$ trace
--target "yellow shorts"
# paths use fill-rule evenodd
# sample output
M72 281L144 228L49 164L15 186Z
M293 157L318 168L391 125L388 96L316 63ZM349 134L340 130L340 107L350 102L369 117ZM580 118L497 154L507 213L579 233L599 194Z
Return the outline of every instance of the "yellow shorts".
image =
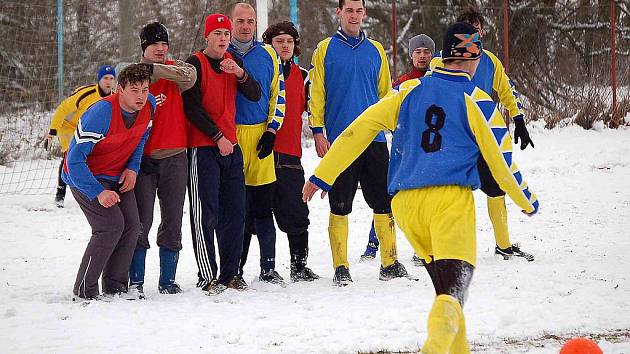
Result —
M262 135L267 129L267 123L252 125L236 125L238 142L242 150L244 166L245 182L246 186L258 186L271 183L276 180L273 153L262 160L258 158L258 152L256 149L258 143Z
M466 261L475 267L476 261L476 243L475 208L471 188L449 185L399 191L392 200L392 210L397 224L404 233L418 256L423 258L427 262L431 262L431 255L434 260L445 259L454 259Z

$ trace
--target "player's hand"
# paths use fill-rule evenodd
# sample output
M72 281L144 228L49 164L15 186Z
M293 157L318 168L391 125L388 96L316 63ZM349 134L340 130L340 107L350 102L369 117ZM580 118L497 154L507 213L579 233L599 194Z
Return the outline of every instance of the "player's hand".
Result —
M539 203L537 199L533 204L534 209L533 211L528 213L527 211L523 210L521 211L525 214L530 217L538 213L539 207Z
M221 156L225 156L229 155L233 153L234 145L228 139L223 136L216 142Z
M56 135L57 137L57 133L56 129L50 129L48 133L44 139L43 144L44 148L48 151L52 150L53 140Z
M315 133L314 136L316 151L319 158L323 157L327 153L330 148L331 144L323 134L324 133Z
M258 157L260 159L264 159L272 153L275 141L276 135L274 131L270 129L264 132L259 141L257 145Z
M225 58L220 64L220 69L226 73L234 74L238 79L242 79L244 75L244 71L234 60L230 58Z
M109 208L120 202L120 198L118 194L116 192L109 190L103 190L97 197L98 200L101 205L106 208Z
M137 173L132 170L128 169L125 169L122 174L120 180L119 178L119 183L121 186L119 190L122 194L123 193L133 190L135 186L137 175Z
M523 150L530 144L534 149L534 144L530 137L527 129L522 115L519 115L513 118L515 127L514 132L514 138L515 144L518 144L520 138L521 144L520 149Z
M303 198L302 198L305 203L311 200L315 193L320 189L318 186L311 182L307 180L304 185L302 190ZM326 196L327 192L323 191L321 193L321 197L322 199Z
M52 149L54 136L49 134L44 138L43 145L44 149L48 151L51 151Z

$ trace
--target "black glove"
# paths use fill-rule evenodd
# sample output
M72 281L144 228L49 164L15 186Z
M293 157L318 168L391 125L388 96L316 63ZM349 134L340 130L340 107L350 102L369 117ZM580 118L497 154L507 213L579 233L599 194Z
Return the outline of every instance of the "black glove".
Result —
M256 148L258 152L258 159L264 159L272 153L276 136L275 134L269 131L265 131L261 137Z
M531 139L525 124L524 119L522 115L518 115L513 118L514 123L515 127L514 132L514 138L515 144L519 144L519 139L521 140L521 144L520 149L523 150L530 144L534 149L534 144Z
M52 142L55 135L56 137L57 133L56 129L50 129L48 134L44 140L43 145L45 150L50 151L52 148Z

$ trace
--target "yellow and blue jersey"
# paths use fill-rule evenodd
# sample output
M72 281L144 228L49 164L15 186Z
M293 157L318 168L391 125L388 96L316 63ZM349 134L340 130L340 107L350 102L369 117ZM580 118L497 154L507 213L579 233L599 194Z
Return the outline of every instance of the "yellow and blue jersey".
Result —
M249 125L254 125L266 122L268 127L278 131L282 124L284 117L286 100L285 95L285 86L281 63L279 58L273 47L258 41L254 41L252 46L245 54L240 54L231 43L229 49L231 54L241 59L247 72L259 83L261 90L261 98L255 102L250 101L239 91L237 92L236 103L236 124Z
M313 54L311 68L309 74L311 80L309 108L309 125L314 133L321 133L325 127L328 141L333 142L347 126L355 120L364 110L384 97L391 88L391 80L388 62L383 46L379 42L367 38L363 32L356 38L348 36L340 29L331 37L325 39L319 43ZM380 132L374 141L386 142L384 134Z
M490 95L494 92L496 92L500 102L508 111L511 119L517 116L523 116L523 107L520 99L520 95L516 90L512 82L507 75L501 61L491 52L484 49L480 59L478 67L472 79L474 84ZM441 68L445 67L439 52L432 60L430 64L431 71L436 67Z
M385 129L393 131L391 155L388 178L388 190L391 195L401 190L416 189L433 186L457 185L476 189L479 185L479 177L476 166L479 154L483 155L500 187L509 194L516 204L528 213L535 212L538 208L537 198L529 189L516 165L512 160L512 142L503 118L489 95L472 83L469 75L465 72L436 68L430 76L405 82L379 102L371 106L342 133L322 160L310 180L324 190L329 190L335 180L360 154L370 143L375 136Z

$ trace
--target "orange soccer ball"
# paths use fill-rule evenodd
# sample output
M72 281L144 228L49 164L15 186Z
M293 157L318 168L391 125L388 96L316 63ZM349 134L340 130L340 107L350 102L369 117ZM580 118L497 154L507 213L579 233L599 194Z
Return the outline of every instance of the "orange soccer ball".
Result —
M602 350L599 347L595 341L585 338L577 337L579 338L574 338L566 342L561 349L559 354L603 354Z

